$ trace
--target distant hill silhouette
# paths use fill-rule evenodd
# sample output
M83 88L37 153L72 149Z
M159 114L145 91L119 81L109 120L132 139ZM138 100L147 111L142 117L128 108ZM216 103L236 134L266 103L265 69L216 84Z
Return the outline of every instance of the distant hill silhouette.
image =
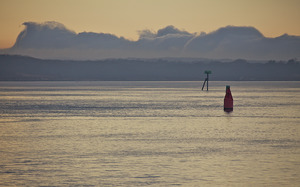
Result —
M263 63L261 62L250 62L241 59L237 60L224 62L201 59L178 59L174 58L170 59L111 59L92 61L49 60L39 59L25 56L11 55L0 55L0 80L60 80L74 80L78 81L85 80L116 81L193 81L201 81L205 79L204 70L212 70L211 80L220 81L247 81L258 80L269 81L273 80L280 81L300 81L300 62L292 59L287 62L281 62L271 61Z
M197 34L178 29L171 25L161 29L156 32L148 30L139 31L140 37L137 41L133 41L107 33L99 33L87 32L77 33L67 28L61 23L53 22L38 23L32 22L24 22L25 28L19 35L13 47L9 49L0 50L1 54L13 54L26 55L40 58L86 60L93 60L111 58L150 58L173 57L185 57L223 59L223 58L234 59L243 58L243 59L266 60L272 59L277 60L296 58L300 58L300 36L291 36L286 34L275 38L267 38L254 27L247 27L227 26L210 33L205 33Z

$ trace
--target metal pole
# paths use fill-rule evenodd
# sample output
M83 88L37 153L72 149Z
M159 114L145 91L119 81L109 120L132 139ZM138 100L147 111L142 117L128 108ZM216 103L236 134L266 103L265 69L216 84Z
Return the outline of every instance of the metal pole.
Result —
M207 72L207 92L208 90L208 84L209 78L209 74Z
M206 78L203 84L202 89L202 91L205 86L205 84L207 80Z

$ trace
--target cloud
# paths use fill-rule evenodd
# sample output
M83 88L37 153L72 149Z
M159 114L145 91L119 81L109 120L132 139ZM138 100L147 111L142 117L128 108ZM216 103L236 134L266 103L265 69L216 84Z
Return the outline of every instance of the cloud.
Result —
M89 48L96 49L120 49L126 47L128 47L132 42L121 37L120 38L116 36L111 34L101 33L85 32L81 32L83 33L80 33L74 38L73 43L73 48L86 48L91 49Z
M138 31L139 37L139 39L150 38L148 39L155 38L157 37L157 34L154 32L148 29L144 29L146 30L142 30Z
M84 32L78 34L66 28L63 24L52 21L50 22L40 23L30 22L26 22L22 24L25 25L25 29L20 33L14 46L12 47L15 49L55 49L78 48L82 49L85 48L89 49L91 48L96 49L100 48L113 49L123 46L126 42L130 43L129 41L123 38L120 38L114 35L102 33Z
M138 32L140 36L140 39L146 38L149 39L153 39L165 37L172 37L189 36L194 36L195 34L190 33L186 31L177 29L177 28L172 25L170 25L166 27L158 30L157 32L152 31L148 29L139 31Z
M66 28L63 24L52 21L48 21L50 22L41 23L29 22L25 22L22 24L26 27L25 28L18 36L15 45L12 47L15 48L63 48L71 46L70 42L72 38L76 36L76 33Z
M164 28L160 29L156 32L148 30L139 31L140 36L139 40L135 42L136 45L138 49L141 49L145 51L151 51L151 53L158 54L158 56L178 56L182 55L182 50L184 46L189 40L195 36L196 35L182 30L180 30L171 25Z
M239 43L243 43L248 42L255 41L259 40L263 38L263 36L259 31L252 27L242 27L226 26L228 27L221 28L216 31L212 32L208 34L200 35L196 37L192 40L185 46L187 50L191 50L200 51L198 50L205 52L213 50L223 45L235 45Z
M63 24L52 21L43 23L27 22L22 24L26 27L18 36L15 45L10 49L1 52L3 53L29 55L34 57L47 58L76 59L88 59L121 58L133 57L142 58L175 57L228 58L235 59L239 58L254 59L281 59L300 58L300 37L285 35L275 38L266 38L258 30L253 27L247 27L227 26L210 33L202 33L199 35L182 30L170 25L156 31L146 30L138 31L140 38L136 41L131 41L122 37L118 37L113 34L107 33L103 33L85 32L77 33L65 27Z
M219 29L213 32L203 35L198 36L189 41L184 48L185 52L192 56L200 56L208 58L211 58L215 56L218 58L229 58L234 59L238 58L255 59L286 59L296 57L298 57L300 53L300 38L294 36L292 40L284 39L280 41L276 38L267 38L263 36L263 34L253 27L246 27L228 26Z
M182 31L178 29L171 25L169 26L168 26L162 29L158 30L157 34L157 38L158 37L169 35L192 35L192 34L185 31Z

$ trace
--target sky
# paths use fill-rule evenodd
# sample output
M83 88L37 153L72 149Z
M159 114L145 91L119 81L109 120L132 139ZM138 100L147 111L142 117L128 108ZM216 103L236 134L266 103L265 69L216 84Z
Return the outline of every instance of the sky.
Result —
M21 23L28 22L37 22L54 21L62 23L69 29L77 33L82 32L110 33L120 37L121 36L131 40L137 40L139 36L138 31L149 29L155 31L169 25L173 25L178 28L192 33L211 32L227 25L242 26L252 26L256 28L267 37L276 37L286 33L290 35L295 35L300 36L300 1L298 0L0 0L0 48L9 48L14 44L18 35L25 27Z

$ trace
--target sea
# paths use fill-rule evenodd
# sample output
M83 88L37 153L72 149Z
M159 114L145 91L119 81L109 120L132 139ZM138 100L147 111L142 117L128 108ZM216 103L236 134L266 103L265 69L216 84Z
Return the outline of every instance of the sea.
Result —
M142 81L62 81L56 82L48 81L34 82L2 81L0 85L0 186L300 186L300 82L281 82L241 81L227 82L209 81L209 90L201 90L202 82L195 81L171 82L158 81L154 82ZM234 102L233 112L228 113L223 111L226 84L230 86Z

